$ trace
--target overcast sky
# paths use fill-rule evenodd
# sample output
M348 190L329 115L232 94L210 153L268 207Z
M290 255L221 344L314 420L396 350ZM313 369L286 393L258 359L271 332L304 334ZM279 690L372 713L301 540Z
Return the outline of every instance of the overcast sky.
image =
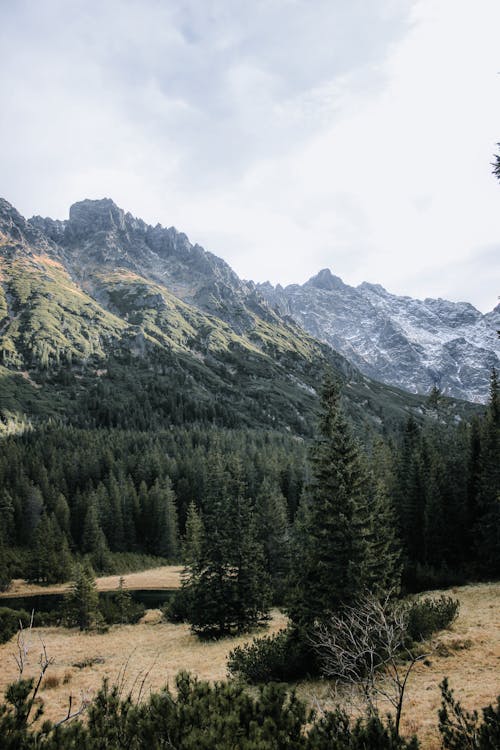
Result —
M364 280L382 284L394 293L468 300L484 311L493 308L500 290L500 184L492 177L490 164L500 137L500 0L143 0L0 0L0 41L2 56L0 115L0 194L27 216L37 214L66 219L70 203L85 198L111 197L122 207L149 222L176 226L196 242L227 260L241 277L277 283L301 283L325 266L352 285Z

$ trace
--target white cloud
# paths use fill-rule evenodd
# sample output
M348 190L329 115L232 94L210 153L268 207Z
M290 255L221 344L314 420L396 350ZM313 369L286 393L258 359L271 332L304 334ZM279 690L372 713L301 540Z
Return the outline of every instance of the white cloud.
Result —
M304 0L210 1L111 0L19 2L0 8L4 80L0 128L3 150L0 166L0 193L24 212L64 217L71 202L86 197L111 196L118 204L149 221L174 225L224 258L245 278L300 283L328 264L349 283L371 280L403 294L463 297L486 309L497 297L498 259L483 250L499 243L499 187L488 170L499 134L500 55L496 39L500 16L497 0L479 0L474 5L464 0ZM477 276L469 281L459 268L472 270L477 263Z

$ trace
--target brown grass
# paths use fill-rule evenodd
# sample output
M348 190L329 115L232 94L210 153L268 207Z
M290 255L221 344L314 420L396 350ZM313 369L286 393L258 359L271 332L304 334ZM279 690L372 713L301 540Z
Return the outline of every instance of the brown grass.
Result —
M55 719L64 715L69 693L78 701L80 694L93 695L104 676L116 681L126 665L127 691L136 683L135 691L146 675L146 690L157 690L166 683L173 684L173 678L179 670L186 669L207 680L224 679L226 675L226 659L229 651L253 637L253 635L207 643L199 642L190 632L188 626L163 623L159 611L150 609L139 625L113 626L107 634L83 634L78 631L54 628L36 630L31 634L30 673L36 673L42 635L49 656L56 659L49 672L60 679L60 684L44 694L47 717ZM447 675L459 699L466 708L480 708L494 701L500 692L500 584L482 584L459 588L447 593L459 598L461 605L459 617L451 629L438 635L431 645L428 666L420 663L410 679L401 729L406 733L418 731L424 750L437 750L440 746L437 729L437 711L440 705L439 683ZM16 676L14 639L0 647L0 694ZM308 682L298 686L301 696L328 708L331 704L326 682ZM274 632L286 624L286 618L275 610L269 632ZM153 585L150 570L148 579L151 588L160 588L156 576ZM385 712L386 706L380 705L381 712Z
M436 636L429 645L429 655L425 663L419 663L410 677L401 725L403 734L417 732L425 750L438 750L441 746L439 738L437 712L441 704L439 684L447 676L456 696L467 709L479 709L495 701L500 692L500 583L464 586L444 593L460 599L460 610L458 618L449 631L443 631ZM316 682L301 685L299 691L302 696L327 708L333 707L326 683ZM381 703L379 708L382 713L389 711L390 707Z
M164 623L158 610L150 610L140 624L113 626L107 634L82 633L74 629L53 628L35 629L30 636L28 676L38 675L38 662L42 637L48 656L55 659L48 671L60 681L60 686L43 695L46 709L44 718L61 719L67 710L68 696L72 693L74 703L79 701L81 693L90 698L99 687L105 676L116 682L125 669L126 693L134 687L135 694L146 675L146 691L156 691L166 684L173 685L175 675L181 670L191 671L203 679L216 680L226 678L226 659L230 650L250 640L256 634L202 643L190 631L189 626ZM7 685L16 678L16 665L13 657L16 652L16 638L0 646L0 695L4 692ZM285 616L275 610L268 632L274 632L286 625ZM71 680L71 686L63 683Z
M124 574L125 584L128 589L171 589L180 587L182 566L165 566L133 573ZM0 597L20 597L34 594L39 595L54 593L65 593L68 589L69 583L56 584L48 586L42 586L27 583L24 579L14 579L8 590L0 593ZM97 577L97 587L99 591L110 591L118 589L120 575Z

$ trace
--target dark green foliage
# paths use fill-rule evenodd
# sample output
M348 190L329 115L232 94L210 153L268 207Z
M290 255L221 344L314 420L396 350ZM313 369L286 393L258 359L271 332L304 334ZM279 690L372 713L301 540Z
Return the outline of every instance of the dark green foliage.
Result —
M291 679L290 670L291 665L289 660L288 637L287 631L282 631L277 634L254 638L250 644L236 647L229 655L227 665L230 676L238 676L251 683L265 683L271 681L286 681Z
M99 610L99 598L96 586L94 573L88 561L83 564L77 564L74 569L72 587L67 597L65 609L67 622L69 626L77 626L82 630L88 630L99 625L102 619Z
M227 667L230 675L239 677L250 683L256 684L274 681L287 682L301 678L308 674L316 674L318 670L312 649L308 647L307 635L296 628L290 627L275 634L256 638L250 643L243 646L239 646L229 653Z
M182 673L177 676L175 694L167 688L139 703L134 702L131 696L123 697L118 687L104 683L88 710L85 723L78 720L56 727L47 721L39 730L30 726L34 692L32 681L20 681L9 687L4 704L0 706L0 732L3 750L31 750L35 748L47 750L163 750L170 748L177 750L305 750L418 750L417 739L406 741L396 737L392 723L385 725L378 716L360 718L352 724L347 715L339 710L327 712L318 720L297 697L294 691L288 692L283 685L270 684L260 688L257 696L253 697L238 684L223 682L212 685ZM36 711L40 716L43 711L43 704Z
M312 728L308 736L307 750L418 750L419 744L416 737L406 740L398 735L392 722L384 724L378 715L370 716L366 718L358 718L352 726L347 716L341 710L327 712Z
M415 601L410 604L408 610L408 635L414 641L416 641L429 638L434 632L448 628L458 616L459 606L459 601L443 594L438 598L434 598L426 597Z
M33 551L33 537L42 517L55 518L58 528L65 534L72 553L91 555L94 567L103 572L124 572L129 568L125 555L132 553L151 557L162 553L171 563L179 559L177 526L184 533L188 506L192 501L199 510L204 500L212 453L216 443L228 462L239 460L246 495L253 506L264 479L268 478L278 492L282 492L289 507L294 507L303 482L304 445L284 435L241 431L206 430L198 428L149 433L94 430L83 431L52 426L39 431L2 439L0 458L0 479L3 490L0 494L0 527L3 532L6 561L0 568L7 581L12 577L44 578L48 573L38 574L38 567L48 570L42 559L48 550Z
M453 692L449 687L446 677L441 684L442 706L439 712L439 728L444 750L497 750L500 746L500 696L498 697L496 706L491 705L482 709L482 723L477 711L467 712L456 699Z
M21 622L24 628L29 627L30 617L26 611L22 610L14 610L10 608L0 606L0 643L7 642L14 634L18 632Z
M299 535L298 556L292 571L293 588L289 610L292 621L301 627L312 628L315 623L325 621L330 614L355 601L363 590L378 586L392 588L398 580L398 555L395 549L394 528L374 521L377 513L389 514L390 510L382 487L377 492L359 447L352 435L341 406L338 386L328 377L322 392L322 409L318 437L311 452L312 478L306 499L307 505Z
M99 598L99 612L103 619L108 625L115 624L135 623L144 615L145 607L142 603L134 602L130 593L126 588L125 579L120 576L119 586L118 590L111 595Z
M255 512L258 537L263 545L265 568L271 584L273 600L276 604L283 603L286 593L287 579L290 573L291 557L291 534L289 516L286 501L278 485L272 483L270 479L266 478L260 487L256 500Z
M497 374L494 368L491 374L490 397L487 414L483 424L479 459L480 463L480 474L477 498L479 513L475 528L476 535L475 539L481 571L491 577L497 577L500 573L500 394Z
M269 590L264 565L262 546L258 540L255 519L243 484L241 464L237 459L224 466L220 453L214 452L212 456L212 471L207 483L203 514L204 530L199 558L187 567L185 585L189 590L190 613L188 618L194 632L201 637L219 637L246 630L261 623L266 619L269 602Z
M66 534L62 531L54 514L49 515L44 512L34 533L32 551L29 568L26 577L29 581L41 584L49 584L67 581L71 571L72 559Z
M7 555L4 542L0 534L0 591L4 591L9 588L11 581L11 576L9 567L7 559Z
M165 618L170 622L176 623L185 622L189 622L194 605L193 592L188 579L185 584L178 589L167 604L162 607L162 612Z

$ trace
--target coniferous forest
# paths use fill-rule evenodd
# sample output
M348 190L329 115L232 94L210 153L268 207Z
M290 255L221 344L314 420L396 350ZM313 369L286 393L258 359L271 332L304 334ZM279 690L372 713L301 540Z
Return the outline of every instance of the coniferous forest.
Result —
M259 542L260 556L275 596L281 597L293 555L304 552L294 541L307 523L312 524L306 538L313 538L323 519L310 520L308 513L321 513L322 497L336 496L341 507L351 507L346 522L358 545L370 545L355 528L368 526L363 514L372 514L390 537L386 543L392 550L398 547L403 589L413 591L475 579L496 578L500 573L498 496L499 478L499 403L497 375L492 373L490 401L483 416L451 425L440 417L439 395L429 417L420 424L413 418L389 438L373 433L361 446L343 416L330 425L324 413L321 418L319 443L284 433L189 426L155 432L104 429L86 430L54 425L3 438L0 458L1 578L4 587L13 576L46 583L67 579L71 560L88 555L96 572L114 571L116 554L150 555L173 562L182 561L182 546L189 510L200 515L202 525L220 528L225 549L242 547L233 534L235 515L241 520L241 530L253 550L252 533ZM329 445L341 445L347 465L343 487L356 485L358 497L344 502L339 492L322 473L322 465L336 461L336 456L328 456ZM358 553L365 560L367 550L360 546Z

